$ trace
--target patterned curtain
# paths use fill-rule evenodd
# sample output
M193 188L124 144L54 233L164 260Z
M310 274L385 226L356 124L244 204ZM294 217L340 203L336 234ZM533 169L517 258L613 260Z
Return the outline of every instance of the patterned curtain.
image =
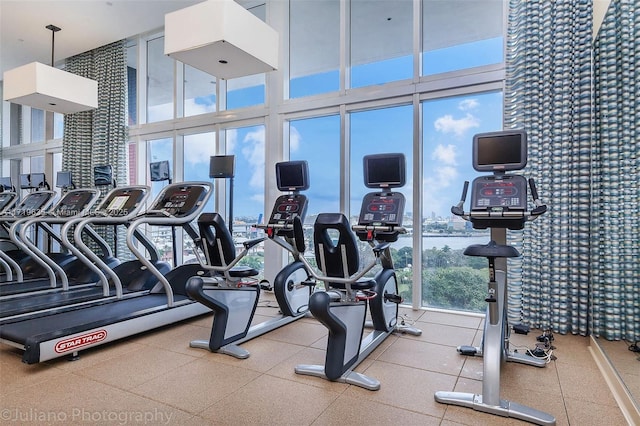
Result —
M66 115L64 121L63 155L62 164L63 170L70 170L77 187L94 187L93 170L95 166L109 164L113 167L114 176L118 183L124 183L127 175L126 164L126 146L127 138L126 115L126 92L127 78L125 41L122 40L67 59L65 70L98 81L98 108L95 110ZM113 228L102 229L101 235L114 247L114 239ZM118 237L118 250L124 247L124 238ZM100 188L105 193L111 188Z
M523 232L510 234L510 241L521 239L516 244L523 255L521 263L510 263L513 271L509 276L509 316L535 327L562 333L589 334L592 263L591 248L591 199L592 135L593 127L591 53L592 35L592 0L541 0L537 1L509 0L505 95L505 128L518 128L528 131L528 165L522 174L535 179L540 197L549 207L549 212L526 226Z
M640 202L640 11L635 0L613 0L594 44L595 104L595 140L593 169L592 232L592 274L593 334L612 340L624 339L630 341L640 341Z

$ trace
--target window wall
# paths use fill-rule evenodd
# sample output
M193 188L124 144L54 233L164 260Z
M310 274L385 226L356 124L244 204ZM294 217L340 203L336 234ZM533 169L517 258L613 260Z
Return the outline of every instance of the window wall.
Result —
M422 102L423 146L422 226L420 230L422 237L421 270L422 304L440 308L484 311L488 274L486 258L463 256L464 249L471 244L483 244L489 241L489 230L474 230L468 222L451 214L450 209L461 199L464 181L472 181L478 174L472 168L472 139L474 134L500 129L502 125L502 92L480 92L480 93L434 99Z
M223 81L163 55L163 34L135 37L129 45L129 122L131 174L137 182L149 182L148 163L168 159L175 180L208 180L208 158L216 154L233 154L236 158L233 200L233 230L237 241L259 234L251 225L270 213L271 206L264 203L279 196L273 175L275 162L291 159L308 161L311 175L307 224L321 211L340 211L354 218L366 189L362 180L362 157L368 153L403 152L407 161L407 183L402 190L407 200L403 224L411 231L392 247L404 301L413 305L475 310L468 302L473 294L452 300L440 296L460 275L443 273L457 267L456 273L485 273L459 254L463 239L449 234L473 232L450 216L448 209L459 200L462 180L471 178L470 144L473 133L502 129L502 87L504 76L504 2L499 0L281 0L253 2L238 1L277 30L280 36L281 60L278 71ZM273 243L258 247L248 260L271 280L286 258ZM218 210L228 221L229 181L215 182L217 198L207 209ZM155 195L163 183L152 183Z

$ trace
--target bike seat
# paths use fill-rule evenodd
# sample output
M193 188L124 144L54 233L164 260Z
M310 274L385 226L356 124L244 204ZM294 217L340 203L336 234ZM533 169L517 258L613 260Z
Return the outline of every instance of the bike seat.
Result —
M362 279L355 282L351 283L351 289L356 290L367 290L372 288L376 285L376 281L373 279ZM342 290L346 289L346 284L344 283L329 282L327 283L330 288Z
M493 240L486 244L476 244L468 246L463 253L468 256L499 258L519 257L520 255L516 248L508 245L499 245Z

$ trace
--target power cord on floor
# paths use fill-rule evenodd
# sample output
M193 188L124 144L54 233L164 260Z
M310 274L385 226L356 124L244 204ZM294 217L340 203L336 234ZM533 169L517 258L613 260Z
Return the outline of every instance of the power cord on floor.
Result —
M634 352L640 352L640 346L638 345L639 341L635 341L635 342L631 344L628 346L628 350Z

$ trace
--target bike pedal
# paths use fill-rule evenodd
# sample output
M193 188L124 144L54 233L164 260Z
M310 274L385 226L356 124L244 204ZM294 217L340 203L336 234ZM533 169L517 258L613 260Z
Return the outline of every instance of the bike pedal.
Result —
M469 356L474 356L477 354L477 350L475 347L471 346L461 346L457 348L458 352L462 355Z

